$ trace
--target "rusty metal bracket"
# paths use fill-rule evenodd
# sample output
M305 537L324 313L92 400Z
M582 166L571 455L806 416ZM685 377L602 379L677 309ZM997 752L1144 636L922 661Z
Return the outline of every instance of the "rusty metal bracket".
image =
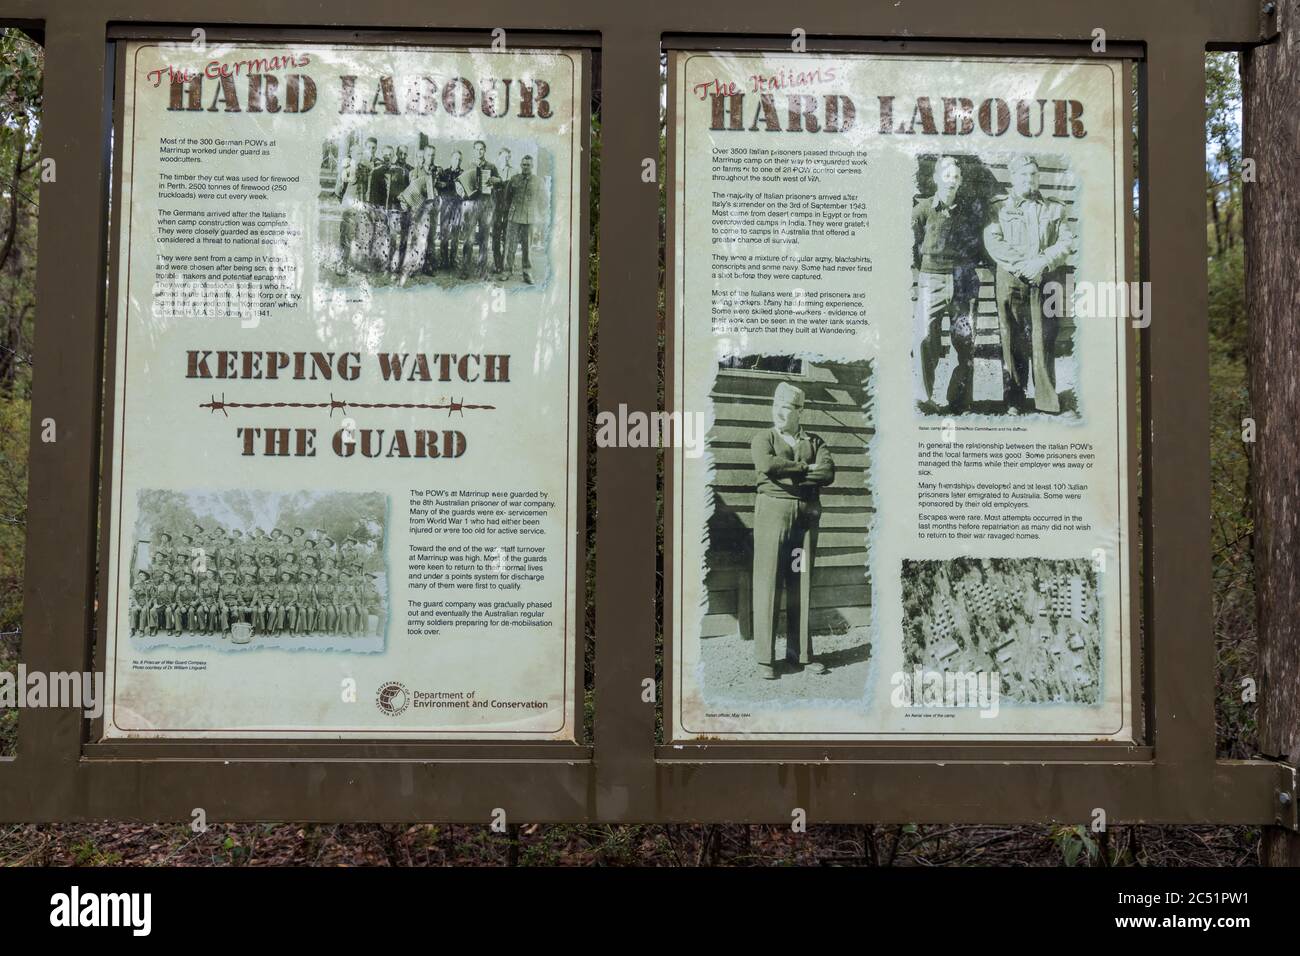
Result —
M1267 43L1277 39L1279 35L1279 0L1261 0L1259 21L1260 27L1260 43Z
M1274 792L1274 824L1300 833L1300 793L1298 787L1300 772L1296 766L1287 762L1284 758L1260 753L1253 755L1253 759L1273 763L1279 771L1278 784Z
M1282 778L1276 794L1277 803L1275 823L1294 831L1300 832L1300 814L1298 814L1297 783L1298 772L1295 766L1283 763L1278 763Z

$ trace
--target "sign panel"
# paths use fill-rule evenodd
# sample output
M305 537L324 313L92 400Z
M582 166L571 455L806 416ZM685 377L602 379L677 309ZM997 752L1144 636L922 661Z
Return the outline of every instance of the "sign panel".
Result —
M584 304L581 300L582 124L588 121L580 53L290 44L275 47L138 42L126 50L111 438L104 737L573 739L580 617L576 614Z
M672 739L813 739L1126 740L1132 738L1127 333L1149 303L1125 283L1126 152L1123 66L1116 62L911 56L679 53L674 59L673 299L670 410L682 414L684 439L672 460Z

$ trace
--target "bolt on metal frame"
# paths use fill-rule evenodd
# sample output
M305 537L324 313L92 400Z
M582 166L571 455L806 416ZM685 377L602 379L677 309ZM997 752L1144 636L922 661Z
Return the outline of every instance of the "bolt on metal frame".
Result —
M514 822L787 822L799 807L811 822L1078 822L1103 806L1110 822L1297 824L1294 768L1262 761L1217 761L1214 746L1214 649L1210 597L1208 360L1203 171L1204 51L1257 44L1275 34L1275 18L1254 0L1187 3L1183 0L936 0L924 6L808 0L795 12L777 0L753 0L741 10L679 0L630 5L575 0L548 11L532 0L498 0L491 13L442 0L393 0L361 10L348 0L231 0L184 15L164 0L0 0L0 20L43 34L46 47L44 154L57 160L58 181L41 185L38 366L34 374L23 661L32 671L79 671L91 668L103 421L110 133L113 122L114 37L187 35L196 26L231 39L254 30L282 41L490 43L490 30L504 26L516 45L586 47L617 67L602 83L602 219L620 224L600 238L601 317L598 381L601 407L656 407L658 191L641 180L642 159L659 155L660 51L706 36L719 48L779 42L801 27L813 52L857 39L906 53L934 44L1019 55L1085 48L1097 26L1139 64L1142 223L1140 275L1157 289L1151 326L1141 334L1146 739L1141 746L916 744L848 747L819 743L655 747L656 707L642 701L642 682L655 666L656 449L605 448L598 451L596 732L592 744L183 743L92 744L80 712L45 708L21 713L17 757L0 761L0 820L185 819L200 806L211 820L486 822L498 807ZM58 441L40 441L41 421L57 422Z

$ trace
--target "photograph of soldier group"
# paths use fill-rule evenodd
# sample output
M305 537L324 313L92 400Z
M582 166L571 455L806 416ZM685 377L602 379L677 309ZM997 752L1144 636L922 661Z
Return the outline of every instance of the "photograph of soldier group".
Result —
M385 620L384 600L376 585L377 575L368 571L370 553L355 536L337 543L319 528L308 532L304 527L241 530L195 524L175 542L170 532L159 532L150 544L148 567L134 570L130 595L130 626L132 636L199 634L230 638L233 624L250 624L254 635L304 636L314 634L365 636L372 634L372 616Z
M916 334L914 355L919 366L922 410L956 415L968 411L1015 416L1030 411L1058 414L1063 410L1056 375L1056 355L1071 343L1057 341L1063 309L1052 307L1051 282L1065 286L1066 273L1077 245L1069 205L1057 197L1073 187L1057 185L1051 195L1040 183L1040 160L1028 155L1015 155L1005 165L1006 184L999 180L992 166L973 156L922 157L918 180L920 191L912 212ZM1001 402L984 402L974 409L981 268L992 274L1001 360ZM935 398L936 374L946 352L942 331L946 319L954 362L942 404Z
M533 256L549 218L548 193L534 155L499 144L491 157L486 141L440 146L423 133L411 144L380 141L379 137L353 135L344 146L326 142L321 164L322 198L327 206L337 204L339 221L334 256L336 276L358 273L385 278L402 287L419 277L504 281L515 277L517 263L522 283L533 285Z

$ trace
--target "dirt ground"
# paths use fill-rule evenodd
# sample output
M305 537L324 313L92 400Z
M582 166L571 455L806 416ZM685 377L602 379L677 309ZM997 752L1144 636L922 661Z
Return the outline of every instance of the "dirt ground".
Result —
M814 659L826 665L828 673L819 676L812 668L800 668L797 664L779 661L776 667L778 680L765 680L757 662L753 640L744 640L736 633L701 640L701 650L706 700L733 701L752 704L766 701L825 700L860 700L867 682L870 652L868 626L852 627L841 633L819 633L812 636ZM775 652L779 657L785 650L783 637L777 636Z
M0 827L0 865L107 866L563 866L944 866L983 865L1049 866L1070 863L1080 866L1255 866L1259 830L1240 827L1114 827L1099 840L1082 840L1076 827L908 826L813 825L806 834L793 834L787 825L590 826L524 825L496 835L485 825L216 825L197 835L186 825L102 824Z

